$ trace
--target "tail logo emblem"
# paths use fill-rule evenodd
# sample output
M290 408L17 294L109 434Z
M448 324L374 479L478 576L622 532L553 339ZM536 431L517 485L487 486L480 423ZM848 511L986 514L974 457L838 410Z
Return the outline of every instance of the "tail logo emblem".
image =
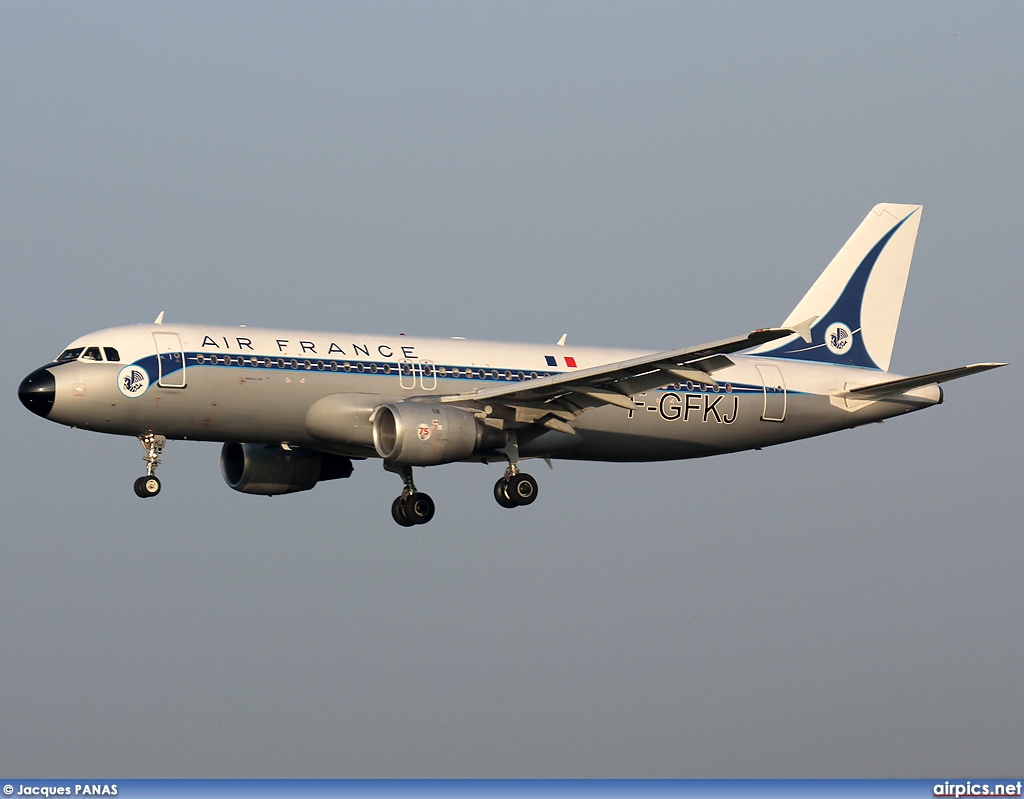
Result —
M145 392L149 385L149 379L147 374L144 369L136 365L131 365L124 368L120 371L117 379L119 388L122 394L129 397L135 397Z
M825 342L826 346L830 352L836 355L842 355L848 352L853 339L852 338L853 334L850 328L842 322L837 322L830 325L825 332Z

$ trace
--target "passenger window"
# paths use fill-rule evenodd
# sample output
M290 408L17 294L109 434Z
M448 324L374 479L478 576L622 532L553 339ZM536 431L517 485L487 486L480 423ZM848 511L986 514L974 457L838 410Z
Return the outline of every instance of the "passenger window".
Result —
M102 361L102 356L99 347L87 347L84 352L80 357L81 360L86 361Z
M114 362L119 362L120 360L118 351L114 348L110 347L104 347L103 350L107 361Z
M63 362L76 360L80 356L84 349L85 348L80 347L78 348L73 348L65 350L58 358L56 362Z

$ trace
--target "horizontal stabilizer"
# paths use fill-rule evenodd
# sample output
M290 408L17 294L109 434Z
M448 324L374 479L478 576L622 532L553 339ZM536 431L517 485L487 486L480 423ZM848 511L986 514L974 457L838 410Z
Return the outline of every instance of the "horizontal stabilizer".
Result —
M836 395L853 399L876 399L901 394L914 389L929 385L946 382L963 377L1007 365L1003 363L980 363L931 373L863 386L842 392Z

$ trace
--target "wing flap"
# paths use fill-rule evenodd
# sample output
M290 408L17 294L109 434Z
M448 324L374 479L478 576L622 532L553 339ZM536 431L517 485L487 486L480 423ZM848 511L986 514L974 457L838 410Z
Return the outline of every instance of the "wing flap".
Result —
M612 404L632 411L636 406L629 400L628 395L619 392L606 389L587 386L579 386L571 385L567 387L569 391L575 394L580 394L591 399L597 400L601 404Z

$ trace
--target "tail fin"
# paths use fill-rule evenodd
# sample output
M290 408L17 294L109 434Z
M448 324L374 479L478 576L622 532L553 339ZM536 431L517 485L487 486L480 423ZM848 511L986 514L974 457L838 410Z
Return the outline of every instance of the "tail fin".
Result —
M860 366L884 371L888 370L921 216L921 205L881 204L875 206L784 322L783 327L805 326L810 321L810 342L795 336L753 351L761 355Z

